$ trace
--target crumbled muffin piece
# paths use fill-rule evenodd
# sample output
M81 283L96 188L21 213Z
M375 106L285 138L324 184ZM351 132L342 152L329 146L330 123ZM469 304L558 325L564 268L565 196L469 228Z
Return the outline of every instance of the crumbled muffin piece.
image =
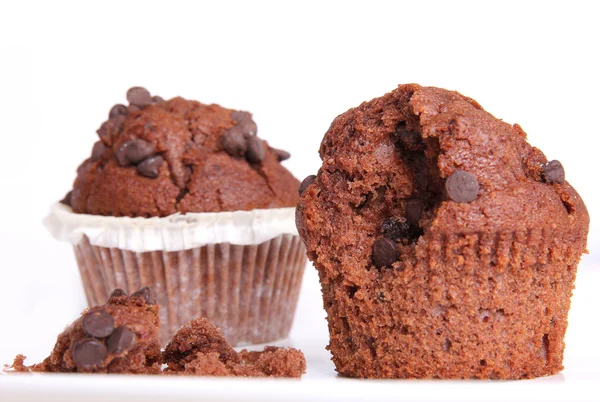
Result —
M205 319L201 318L190 321L188 325L181 328L167 346L163 354L163 360L167 365L165 374L176 374L208 376L289 377L300 377L306 371L306 361L301 351L292 348L288 349L268 346L261 352L251 352L243 350L239 353L235 352L227 343L217 328Z
M69 372L92 373L155 374L161 373L161 352L158 337L158 306L152 298L150 288L143 288L129 296L119 289L115 290L106 304L90 308L84 311L81 316L61 333L51 354L41 363L30 366L24 366L25 355L17 355L11 368L15 372Z
M106 304L88 309L59 336L51 355L41 363L28 366L24 364L25 356L20 354L16 356L12 365L5 372L60 372L185 375L212 376L280 377L299 377L306 372L306 361L300 350L268 346L261 352L251 352L244 350L238 353L226 342L218 329L203 318L193 320L177 332L162 354L159 347L158 334L158 307L149 288L144 287L128 297L122 289L115 289ZM167 364L165 370L160 369L163 362Z

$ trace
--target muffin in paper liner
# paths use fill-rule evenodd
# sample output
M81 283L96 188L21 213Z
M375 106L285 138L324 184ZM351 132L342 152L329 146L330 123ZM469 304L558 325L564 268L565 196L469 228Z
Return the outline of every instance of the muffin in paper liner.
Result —
M160 308L160 340L164 346L180 327L196 317L204 317L221 329L228 342L234 345L266 343L286 337L292 325L306 260L304 245L297 234L294 222L294 208L210 213L175 214L164 218L143 218L111 217L76 214L67 205L55 204L43 223L56 239L69 242L73 245L88 303L94 305L105 302L114 288L122 288L129 293L147 285L153 289Z

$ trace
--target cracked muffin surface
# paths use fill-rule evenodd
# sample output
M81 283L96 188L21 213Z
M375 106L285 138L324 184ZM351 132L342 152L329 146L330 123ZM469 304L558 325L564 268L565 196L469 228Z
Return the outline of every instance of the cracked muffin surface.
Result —
M215 104L209 105L179 97L167 100L151 95L144 88L134 87L126 93L130 105L116 105L110 110L109 117L97 131L100 139L93 147L91 155L78 169L72 191L62 201L71 206L74 212L97 215L140 217L166 216L178 212L215 212L290 207L294 206L298 199L297 190L299 183L280 162L291 156L287 152L273 148L256 136L257 128L250 113L228 109Z
M396 378L480 378L517 379L553 374L561 370L568 311L579 258L585 250L590 217L582 200L566 180L561 162L548 160L540 150L529 145L521 126L508 124L487 113L477 102L456 92L410 84L344 112L334 120L321 142L320 155L323 162L316 176L306 177L300 188L301 196L296 212L297 227L320 279L330 334L330 349L338 373L353 377Z

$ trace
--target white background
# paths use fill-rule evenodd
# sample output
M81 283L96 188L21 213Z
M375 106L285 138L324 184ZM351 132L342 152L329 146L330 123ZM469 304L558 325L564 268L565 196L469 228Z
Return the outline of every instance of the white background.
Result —
M322 137L334 117L351 107L392 90L397 84L412 82L454 89L477 100L487 111L510 123L518 122L528 134L531 143L565 166L567 178L586 201L592 220L587 254L581 263L579 278L586 277L585 287L578 282L567 340L565 380L569 384L578 379L575 396L598 392L590 380L600 375L591 358L600 354L593 333L598 331L596 289L600 264L600 227L593 222L600 213L598 158L600 103L600 16L598 2L511 2L440 2L420 1L398 2L243 2L121 1L43 2L2 2L0 10L0 362L7 362L15 353L24 352L34 360L44 357L61 328L75 317L85 303L70 246L56 243L40 224L50 204L61 198L71 185L76 167L90 152L98 128L113 104L123 102L126 89L138 84L166 98L179 96L253 112L261 136L274 146L292 151L292 159L284 163L300 180L320 167L317 151ZM328 340L315 269L308 267L292 337L294 346L314 349L315 366L326 372L332 370L322 349ZM520 397L535 397L535 392L519 391ZM309 356L309 379L318 375L311 371Z

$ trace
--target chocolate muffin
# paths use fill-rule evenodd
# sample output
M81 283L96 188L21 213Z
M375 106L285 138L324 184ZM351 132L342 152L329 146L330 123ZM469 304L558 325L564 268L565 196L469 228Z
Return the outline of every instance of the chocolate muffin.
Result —
M330 332L330 349L338 373L353 377L388 378L453 378L520 379L555 374L562 369L564 338L573 285L580 256L585 252L589 218L584 202L566 180L561 162L548 160L540 150L529 145L521 126L508 124L485 112L477 102L456 92L413 84L400 86L393 91L338 116L325 135L319 151L323 164L316 176L308 177L300 186L301 196L296 215L298 230L319 273Z
M129 296L122 290L116 289L104 305L96 306L84 311L82 315L59 335L53 351L43 362L28 367L23 364L25 357L18 355L12 367L16 372L69 372L92 373L149 374L161 373L161 353L158 335L158 308L149 288L143 288Z
M208 376L280 377L299 377L306 372L306 361L301 351L291 348L283 348L268 346L262 351L251 352L244 350L238 353L228 344L216 327L204 319L195 319L178 331L163 353L164 362L167 366L164 371L165 374Z
M135 87L126 92L129 105L117 104L110 109L108 119L97 131L100 138L93 147L90 157L79 167L73 189L60 204L53 207L45 223L55 237L73 244L89 304L94 305L106 299L112 289L118 287L131 291L145 285L156 290L161 308L161 339L164 345L181 325L198 316L206 317L220 327L230 343L264 343L287 336L291 325L305 263L305 251L294 224L294 207L298 200L298 182L281 163L291 156L288 152L271 147L257 136L257 126L250 113L178 98L167 100L151 95L145 88Z

